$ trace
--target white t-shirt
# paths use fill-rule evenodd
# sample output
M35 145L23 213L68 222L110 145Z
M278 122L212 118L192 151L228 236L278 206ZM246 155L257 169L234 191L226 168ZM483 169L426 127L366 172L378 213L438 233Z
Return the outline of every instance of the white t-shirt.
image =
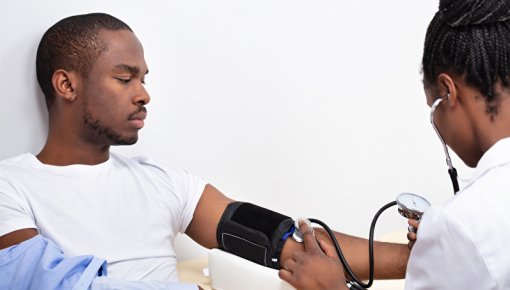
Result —
M206 184L204 180L186 171L144 157L128 158L112 153L106 162L94 166L84 165L56 166L42 164L33 154L28 153L0 162L0 236L19 229L28 228L37 228L39 233L55 242L64 252L65 256L86 255L94 255L108 260L108 275L115 278L131 280L146 280L177 281L176 256L173 247L174 239L178 232L184 232L191 221L196 206Z
M419 228L417 241L411 253L406 276L406 289L441 289L458 290L475 289L479 290L492 289L510 289L510 213L508 209L510 202L510 138L506 138L493 145L483 156L479 162L470 183L452 199L441 207L432 206L424 215Z

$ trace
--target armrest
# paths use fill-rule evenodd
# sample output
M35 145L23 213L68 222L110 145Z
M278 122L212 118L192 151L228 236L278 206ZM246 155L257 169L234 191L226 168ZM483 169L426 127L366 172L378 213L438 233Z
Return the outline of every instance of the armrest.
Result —
M218 290L236 290L240 289L249 290L258 290L262 289L269 290L293 290L294 288L278 277L278 270L268 268L228 253L219 249L212 249L209 254L209 272L213 289Z
M249 290L258 290L262 289L269 290L292 290L294 288L278 277L278 271L274 269L268 268L228 253L219 249L212 249L209 253L209 272L213 289L218 290L236 290L240 289ZM404 289L404 279L400 280L377 280L371 289L378 290L389 290ZM398 230L400 231L391 232L382 236L377 240L407 243L406 231Z

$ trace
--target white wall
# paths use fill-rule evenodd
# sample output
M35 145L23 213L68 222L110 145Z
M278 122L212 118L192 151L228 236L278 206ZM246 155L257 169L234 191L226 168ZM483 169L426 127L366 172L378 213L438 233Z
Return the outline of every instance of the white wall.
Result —
M408 191L425 195L434 203L440 203L452 194L441 147L428 121L429 110L426 105L421 83L420 64L425 29L439 1L373 0L367 1L235 0L141 1L110 1L98 0L80 1L3 1L0 10L0 34L2 38L0 49L2 104L0 108L0 159L28 151L37 153L44 142L46 133L46 114L41 93L36 83L34 68L36 46L43 32L56 21L73 14L101 11L118 17L129 24L144 44L150 70L147 86L152 95L147 122L137 145L113 149L129 155L146 154L187 168L203 176L229 196L271 208L294 217L305 216L320 218L336 229L362 236L368 236L368 227L374 213L401 192ZM406 221L391 210L381 217L377 229L379 233L406 227ZM461 176L468 173L455 157Z

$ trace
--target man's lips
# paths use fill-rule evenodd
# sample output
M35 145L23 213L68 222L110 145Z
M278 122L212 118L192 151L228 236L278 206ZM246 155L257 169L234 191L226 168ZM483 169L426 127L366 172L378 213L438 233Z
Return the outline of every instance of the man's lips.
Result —
M138 111L130 115L128 119L131 124L136 128L140 129L143 128L144 124L144 121L147 115L147 112L145 108L143 107L141 107Z
M132 114L129 118L129 120L141 120L141 121L145 120L147 113L145 112L137 112L139 113Z

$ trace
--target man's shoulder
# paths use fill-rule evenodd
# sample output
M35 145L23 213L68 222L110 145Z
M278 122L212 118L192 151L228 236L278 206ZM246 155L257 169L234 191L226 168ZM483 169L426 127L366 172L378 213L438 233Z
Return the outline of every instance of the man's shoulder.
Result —
M132 168L134 167L138 167L143 170L159 174L167 175L172 177L186 175L190 173L189 171L183 168L167 162L143 155L140 155L132 157L127 157L117 153L111 153L111 157L115 163Z
M0 188L4 189L7 188L12 189L15 183L21 183L20 179L27 178L34 178L32 172L29 168L33 168L33 162L32 158L36 158L33 154L29 153L25 153L19 155L2 160L0 160Z
M35 158L33 154L31 153L24 153L22 154L1 160L0 161L0 170L7 170L7 171L13 168L14 167L21 167L28 166L32 161L31 159Z
M144 155L139 155L130 157L117 153L111 152L110 157L114 163L123 166L134 167L132 166L153 167L159 168L170 167L176 167L171 165L160 160L155 159Z

